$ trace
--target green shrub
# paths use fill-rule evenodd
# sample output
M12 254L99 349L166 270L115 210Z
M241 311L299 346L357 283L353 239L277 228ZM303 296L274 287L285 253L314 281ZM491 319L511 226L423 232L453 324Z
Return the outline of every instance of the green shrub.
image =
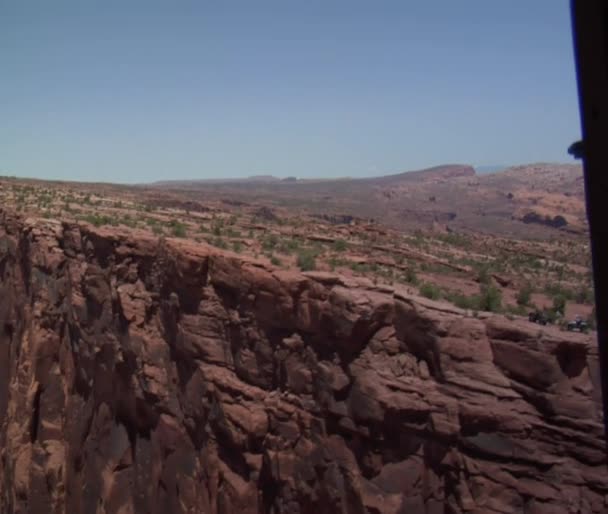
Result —
M233 251L237 252L235 253L240 253L242 250L242 243L239 241L234 241L232 244L233 248Z
M509 313L521 316L524 316L528 310L525 305L519 304L515 306L510 305L506 306L506 309Z
M186 225L176 220L172 220L170 223L171 230L171 234L175 237L183 238L186 237Z
M105 225L109 225L116 226L118 223L115 217L111 217L106 215L91 214L87 214L81 218L85 221L92 224L97 227Z
M282 263L282 261L275 256L273 254L270 258L270 262L275 266L280 266Z
M220 236L216 236L212 241L211 244L214 246L219 247L217 248L227 249L227 244Z
M545 293L549 296L554 297L561 296L568 300L573 300L575 295L573 291L559 283L555 284L556 283L548 283L545 287Z
M561 294L557 294L559 295L554 296L553 300L552 311L556 313L560 313L563 316L565 312L565 309L567 301L567 297Z
M502 308L502 294L500 290L496 287L492 285L486 285L482 286L479 298L479 309L492 312L500 312Z
M419 289L420 294L425 297L431 299L436 300L441 298L441 292L440 288L435 285L431 283L422 283Z
M137 224L136 220L132 218L128 215L125 215L120 221L120 223L124 225L132 228L137 226Z
M517 304L521 306L525 306L529 305L531 297L532 292L532 288L528 283L520 288L517 294L516 300Z
M417 285L419 281L416 272L414 268L411 267L406 270L404 279L405 278L406 282L411 283L409 284Z
M455 292L449 292L444 295L446 300L447 300L458 307L464 309L479 309L479 296L475 295L467 296L461 293Z
M480 284L488 285L490 282L490 273L489 266L485 265L481 265L478 271L478 275L477 279Z
M296 239L291 238L285 241L280 244L279 249L285 253L292 253L296 251L300 248L300 242Z
M263 249L268 251L269 250L273 250L277 245L279 241L279 239L277 235L273 233L272 233L264 237L264 238L261 243Z
M315 252L310 249L303 249L298 252L297 259L297 264L299 268L303 271L311 271L315 269L316 265L316 257Z
M333 247L336 252L342 252L346 251L348 246L345 240L342 239L334 240Z
M449 233L447 234L437 236L438 239L450 245L459 247L464 248L472 248L472 243L471 239L463 234L453 233Z
M215 236L220 237L222 234L222 228L224 224L223 220L219 219L212 223L212 227L211 228L212 232Z

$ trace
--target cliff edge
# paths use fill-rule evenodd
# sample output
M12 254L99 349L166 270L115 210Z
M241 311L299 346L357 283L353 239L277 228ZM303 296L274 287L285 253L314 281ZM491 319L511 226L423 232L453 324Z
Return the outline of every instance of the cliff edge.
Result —
M596 348L592 337L483 314L478 316L394 289L323 273L285 272L206 245L153 237L142 232L21 218L0 209L0 510L4 513L288 513L520 513L535 514L604 513L608 508L608 477L600 405Z

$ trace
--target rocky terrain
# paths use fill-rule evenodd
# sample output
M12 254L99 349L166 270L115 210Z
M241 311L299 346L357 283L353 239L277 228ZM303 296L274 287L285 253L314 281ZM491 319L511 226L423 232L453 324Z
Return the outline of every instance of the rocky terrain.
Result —
M176 213L170 207L136 210L131 190L99 189L93 194L74 186L3 184L2 194L21 210L0 210L0 508L6 513L262 513L506 513L551 514L602 513L608 510L608 475L600 409L597 358L593 336L533 325L520 318L428 300L404 282L328 269L308 271L277 265L256 250L265 236L299 228L260 218L259 205L254 209L262 230L250 219L215 226L224 216L211 205ZM407 267L412 260L437 265L442 252L473 254L489 241L471 236L472 246L461 246L461 241L422 238L429 251L411 243L418 236L397 234L362 220L349 230L393 239L404 252L402 264L391 256L387 261ZM541 269L565 263L585 269L585 255L555 242L543 247ZM297 239L329 237L332 242L326 258L351 251L337 244L331 226L343 229L348 245L359 240L331 220L319 220L327 233L298 232ZM229 238L233 251L206 243L208 230L213 237ZM243 223L252 226L253 238L225 233ZM445 258L442 265L458 266L457 273L469 273L469 265ZM128 226L123 203L132 202ZM525 242L503 241L512 251ZM143 230L142 218L158 220ZM248 213L247 205L230 205ZM241 251L251 241L252 252Z
M584 200L584 189L582 169L579 165L539 163L514 167L495 173L477 175L473 167L464 165L445 165L418 171L361 179L319 180L280 180L270 177L264 180L225 181L173 181L151 185L183 195L208 201L220 195L277 206L288 206L337 214L356 213L360 216L375 219L395 229L423 229L435 223L447 224L454 230L471 230L494 236L534 239L548 239L562 231L585 236L587 228Z
M109 184L81 184L0 178L0 202L31 218L82 222L101 227L129 227L159 238L175 237L208 244L258 259L283 270L330 271L348 277L365 277L377 284L402 285L412 292L470 310L503 312L511 316L524 316L533 309L548 310L552 320L564 322L579 315L594 325L589 246L586 231L578 232L584 225L575 221L584 215L581 169L571 166L548 168L537 165L477 177L469 166L450 166L378 178L333 182L272 181L265 176L242 182L192 184L189 190L120 186ZM401 215L415 228L397 228L393 223L394 216ZM518 236L501 235L500 227L509 226ZM484 186L463 188L463 183L483 182ZM337 194L349 200L336 202ZM485 211L488 204L496 215ZM491 234L482 229L489 223ZM510 209L502 211L501 201Z

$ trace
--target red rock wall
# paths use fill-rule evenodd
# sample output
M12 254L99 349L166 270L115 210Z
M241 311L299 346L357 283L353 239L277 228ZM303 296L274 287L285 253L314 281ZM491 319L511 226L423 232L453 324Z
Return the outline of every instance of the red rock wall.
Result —
M534 514L601 513L607 511L608 478L597 390L597 359L590 338L495 317L466 317L462 311L410 296L400 291L344 282L339 278L322 273L304 275L275 270L209 247L177 241L161 242L144 234L21 220L0 210L0 513L316 513L521 513Z

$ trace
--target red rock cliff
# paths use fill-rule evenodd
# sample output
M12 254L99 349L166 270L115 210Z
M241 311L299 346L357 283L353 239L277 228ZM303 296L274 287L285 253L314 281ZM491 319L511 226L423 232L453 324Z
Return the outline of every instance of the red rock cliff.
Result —
M317 513L601 513L607 510L608 479L597 391L597 363L591 339L495 317L469 318L464 312L389 289L347 283L335 276L281 272L206 246L82 226L22 220L0 210L0 511L4 513Z

